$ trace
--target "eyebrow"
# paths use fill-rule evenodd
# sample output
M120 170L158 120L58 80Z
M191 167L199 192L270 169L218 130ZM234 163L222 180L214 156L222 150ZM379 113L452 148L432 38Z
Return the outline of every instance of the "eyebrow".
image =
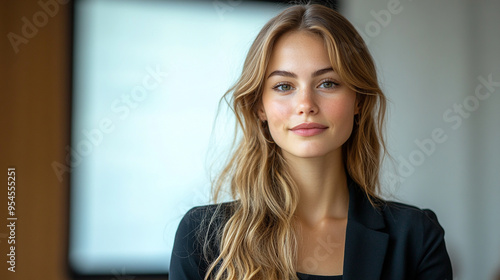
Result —
M281 70L276 70L269 74L270 75L266 78L269 78L276 75L281 76L289 77L293 78L297 78L297 74L296 74L292 72ZM312 73L311 77L315 77L331 71L334 71L332 67L328 67L328 68L321 69L316 71L313 73Z

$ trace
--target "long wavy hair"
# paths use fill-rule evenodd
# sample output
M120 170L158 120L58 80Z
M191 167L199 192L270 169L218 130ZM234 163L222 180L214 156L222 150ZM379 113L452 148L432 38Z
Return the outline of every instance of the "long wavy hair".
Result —
M209 230L204 229L203 252L209 264L205 279L296 279L297 249L296 229L293 218L298 201L298 189L291 176L279 147L272 140L268 127L259 120L257 112L262 96L265 73L275 42L285 33L292 31L304 31L319 35L323 39L333 68L347 86L356 92L360 111L355 117L352 134L342 148L346 173L359 185L374 205L379 198L379 171L385 148L382 131L386 106L386 99L378 84L374 62L364 42L350 22L337 12L324 6L315 4L306 4L289 7L266 23L249 49L241 75L236 83L226 93L223 98L235 113L237 125L243 133L227 164L213 184L213 201L218 202L222 191L227 187L234 200L230 213L224 223L216 223L221 214L220 202L214 216L207 218ZM214 256L209 244L216 244L218 253Z

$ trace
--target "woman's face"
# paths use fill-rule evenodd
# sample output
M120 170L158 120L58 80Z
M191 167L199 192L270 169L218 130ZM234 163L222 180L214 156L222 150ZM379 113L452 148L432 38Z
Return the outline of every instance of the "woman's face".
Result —
M317 35L301 31L286 33L279 38L274 46L266 74L262 99L262 105L259 109L258 113L260 120L267 120L271 135L274 141L281 149L285 158L296 157L305 158L341 156L341 147L348 139L352 131L354 116L357 112L356 103L356 93L345 85L338 74L333 70L325 47L322 38Z

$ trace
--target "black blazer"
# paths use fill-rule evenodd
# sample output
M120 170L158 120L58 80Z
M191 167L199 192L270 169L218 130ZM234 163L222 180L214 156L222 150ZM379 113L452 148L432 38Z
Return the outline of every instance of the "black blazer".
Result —
M415 207L399 203L386 201L377 209L370 204L366 196L359 186L349 179L349 205L343 271L343 280L409 280L413 279L430 280L452 280L452 270L450 260L445 246L444 231L438 222L435 214L430 210L421 210ZM176 235L170 265L169 280L190 280L203 279L208 264L203 260L200 243L196 239L196 231L201 227L203 217L211 216L216 205L207 205L193 208L189 210L180 223ZM222 203L222 207L229 208L232 203ZM213 250L218 251L215 245Z

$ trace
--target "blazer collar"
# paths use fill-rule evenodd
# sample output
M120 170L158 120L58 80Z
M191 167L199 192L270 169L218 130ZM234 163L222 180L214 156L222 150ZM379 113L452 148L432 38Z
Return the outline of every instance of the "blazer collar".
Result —
M385 228L385 224L383 216L381 212L371 205L366 195L359 185L358 185L348 176L349 199L348 220L346 232L346 239L344 256L343 275L343 280L355 280L357 279L370 280L380 279L382 269L388 243L389 235L378 230Z

